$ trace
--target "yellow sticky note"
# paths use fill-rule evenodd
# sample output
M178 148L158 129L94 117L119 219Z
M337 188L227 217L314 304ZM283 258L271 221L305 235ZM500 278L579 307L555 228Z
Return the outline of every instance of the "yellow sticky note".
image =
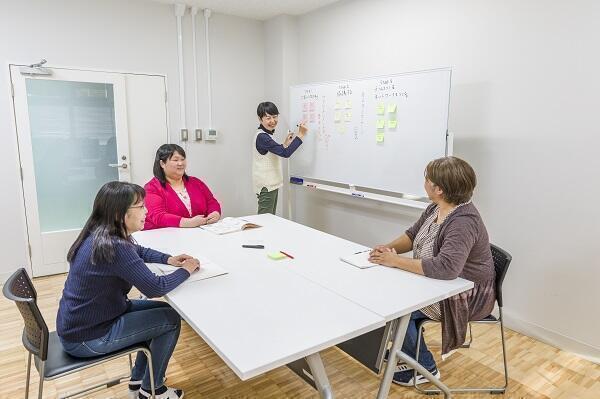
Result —
M342 102L338 101L336 101L335 109L339 109L343 108Z
M395 113L397 109L397 105L395 104L389 104L388 107L387 112L390 113Z
M384 133L380 132L376 133L376 142L380 143L383 142L384 142Z
M286 255L285 255L280 252L271 252L273 253L268 253L267 255L270 259L275 260L280 260L286 258Z
M388 128L393 129L395 129L397 126L397 120L388 120Z
M353 108L352 107L352 101L350 100L346 100L346 105L345 105L347 109Z
M383 103L379 103L376 108L376 111L377 115L384 115L385 113L385 105Z
M342 124L341 124L337 126L337 132L341 134L345 133L346 130L344 125Z
M345 120L346 122L350 122L352 118L352 113L348 111L348 112L345 113Z
M378 121L377 119L376 125L377 129L383 129L385 126L385 119L379 119Z
M336 122L340 122L341 118L341 112L336 112L334 116L334 121Z

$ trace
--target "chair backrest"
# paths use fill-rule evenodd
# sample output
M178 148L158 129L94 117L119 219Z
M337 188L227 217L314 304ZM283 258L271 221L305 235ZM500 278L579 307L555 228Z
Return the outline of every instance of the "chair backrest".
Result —
M37 305L37 294L31 280L24 268L20 268L7 280L3 287L3 293L6 298L15 302L19 310L24 321L24 327L22 339L24 347L31 353L37 356L44 362L47 358L49 330Z
M496 275L495 281L496 289L496 295L498 304L501 308L503 306L502 291L502 284L509 266L512 260L512 256L504 250L493 244L490 244Z

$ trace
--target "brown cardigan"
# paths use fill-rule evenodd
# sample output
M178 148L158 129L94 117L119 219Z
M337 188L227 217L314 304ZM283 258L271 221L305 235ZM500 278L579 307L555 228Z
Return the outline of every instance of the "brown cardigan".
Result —
M460 277L474 282L474 288L466 292L456 295L441 302L442 328L442 354L446 354L462 345L465 339L468 322L472 320L480 320L488 316L494 307L495 299L495 272L488 235L481 217L474 205L470 203L458 208L447 217L442 223L434 245L432 258L422 259L423 272L425 276L437 279L448 280ZM436 205L432 203L422 214L418 221L405 232L413 242L421 226L428 217L435 211Z

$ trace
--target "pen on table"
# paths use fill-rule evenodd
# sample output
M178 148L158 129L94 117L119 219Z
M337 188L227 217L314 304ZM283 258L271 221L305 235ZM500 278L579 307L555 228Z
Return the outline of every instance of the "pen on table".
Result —
M367 250L362 250L354 253L355 255L358 254L366 252L370 252L372 250L370 249L365 249Z
M264 245L259 245L247 244L243 244L242 246L243 248L260 249L264 249Z
M294 259L294 257L287 253L283 251L281 251L279 252L291 259Z

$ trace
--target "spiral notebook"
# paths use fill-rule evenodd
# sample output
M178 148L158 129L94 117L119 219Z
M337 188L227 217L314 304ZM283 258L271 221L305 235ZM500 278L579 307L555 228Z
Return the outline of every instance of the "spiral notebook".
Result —
M351 265L361 269L369 268L374 266L378 266L378 264L373 263L368 260L371 249L367 249L347 256L341 257L339 259Z

